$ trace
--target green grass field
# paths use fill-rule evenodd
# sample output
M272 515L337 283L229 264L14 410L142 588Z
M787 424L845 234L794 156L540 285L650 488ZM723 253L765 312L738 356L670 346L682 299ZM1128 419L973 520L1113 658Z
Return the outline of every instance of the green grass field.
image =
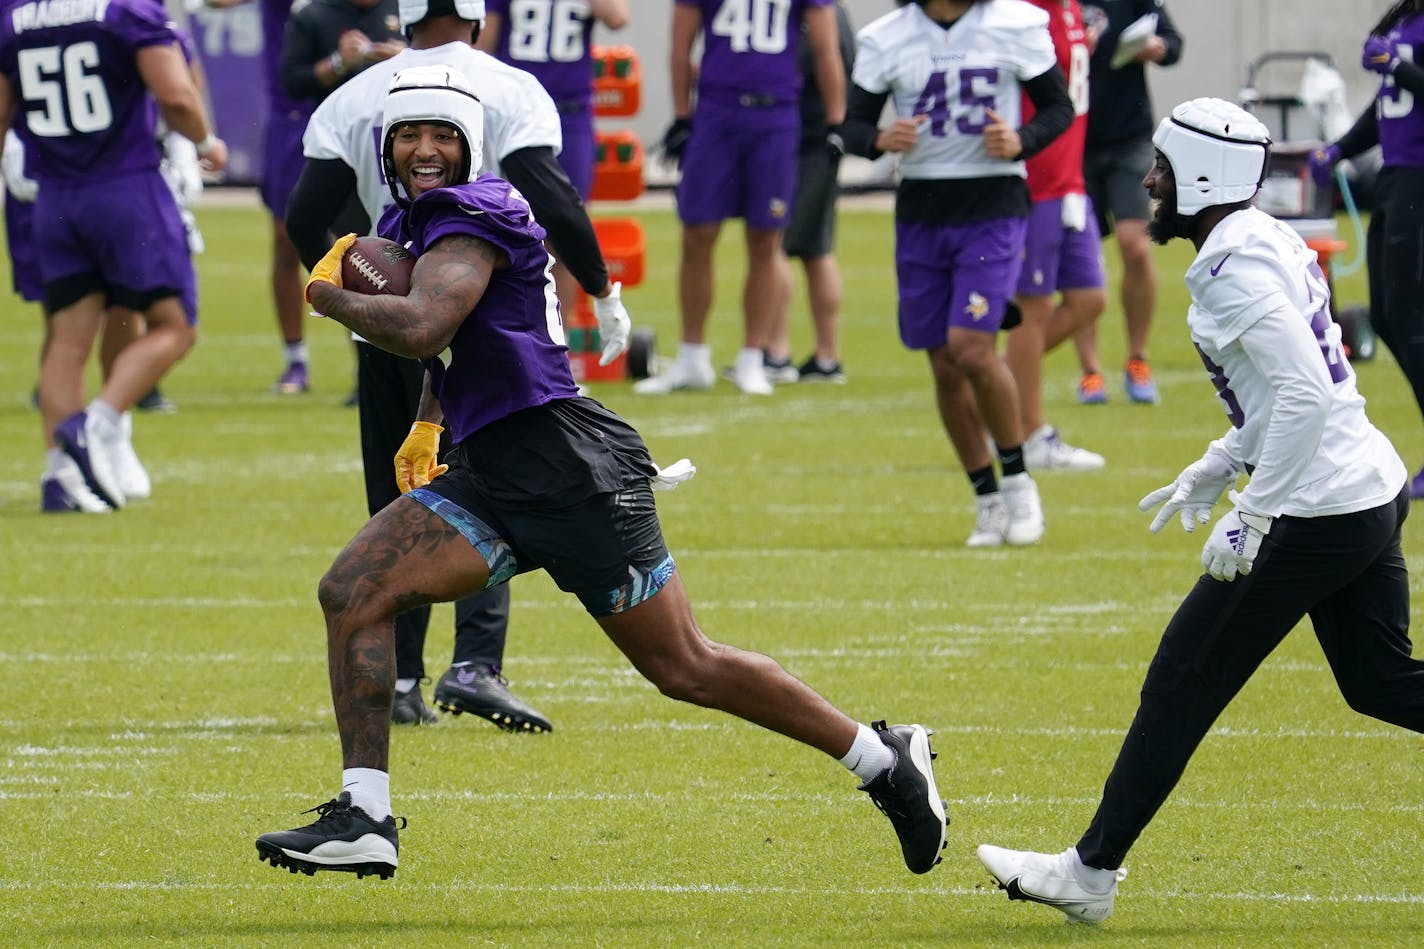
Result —
M38 311L11 298L0 326L0 440L0 727L0 943L17 945L334 946L365 945L641 946L1118 945L1206 946L1419 945L1424 938L1420 845L1424 741L1347 710L1307 626L1295 632L1227 711L1131 857L1113 920L1098 929L1066 926L1055 911L1004 900L972 854L979 842L1046 850L1069 846L1089 820L1161 629L1198 574L1202 535L1150 534L1135 502L1195 458L1226 423L1185 334L1185 243L1160 251L1161 297L1151 353L1165 401L1157 408L1129 405L1121 393L1122 315L1110 306L1101 333L1113 402L1100 408L1076 405L1071 353L1050 356L1046 407L1066 438L1107 456L1106 472L1040 476L1049 534L1036 548L970 552L961 546L972 524L971 494L937 422L924 360L897 343L889 213L849 208L841 216L846 386L789 387L758 401L721 382L713 392L640 399L623 383L598 384L594 394L640 427L660 463L692 457L698 478L660 501L663 526L709 635L769 653L857 718L924 722L936 731L939 782L953 818L945 863L923 878L905 872L890 827L836 762L749 725L664 699L623 661L577 604L540 574L517 578L506 670L516 689L555 721L551 736L509 736L467 717L393 737L394 809L409 818L399 875L385 883L338 874L296 877L258 863L252 840L334 794L341 767L327 684L317 578L364 519L355 410L340 407L353 379L350 346L338 325L311 322L316 391L299 399L268 394L281 362L266 280L267 217L255 206L203 208L201 342L164 384L179 413L138 419L135 442L155 481L154 497L111 516L41 516L39 416L28 405L41 329ZM664 354L675 347L676 230L669 211L647 210L648 277L625 295L636 324L654 328ZM1424 430L1397 368L1385 353L1359 370L1372 415L1414 467L1424 460ZM713 350L727 364L740 338L741 228L722 237ZM449 659L451 612L436 608L426 662L437 677ZM809 325L799 291L793 321L798 360L808 350ZM1406 530L1411 569L1424 578L1418 520ZM1336 287L1344 303L1364 302L1362 274Z

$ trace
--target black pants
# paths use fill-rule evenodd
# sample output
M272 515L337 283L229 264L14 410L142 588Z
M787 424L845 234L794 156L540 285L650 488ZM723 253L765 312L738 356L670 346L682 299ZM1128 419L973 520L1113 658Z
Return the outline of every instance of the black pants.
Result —
M1076 848L1087 866L1115 870L1176 784L1196 748L1225 706L1302 617L1308 614L1341 693L1352 710L1417 732L1424 731L1424 662L1410 658L1408 576L1399 538L1409 505L1407 489L1392 502L1364 512L1320 518L1277 517L1249 575L1228 583L1202 576L1169 623L1147 673L1138 710L1105 785L1100 807Z
M1395 168L1383 168L1377 177L1375 205L1367 233L1367 255L1371 326L1395 358L1410 385L1420 410L1424 415L1424 291L1424 185L1424 168Z
M415 360L396 356L365 342L358 342L358 399L362 457L369 514L373 515L401 495L394 474L394 458L415 420L423 378L423 367ZM452 662L470 661L499 667L502 663L508 620L510 595L507 583L455 602L455 641ZM398 615L395 622L395 644L398 678L424 678L423 650L430 614L428 605Z

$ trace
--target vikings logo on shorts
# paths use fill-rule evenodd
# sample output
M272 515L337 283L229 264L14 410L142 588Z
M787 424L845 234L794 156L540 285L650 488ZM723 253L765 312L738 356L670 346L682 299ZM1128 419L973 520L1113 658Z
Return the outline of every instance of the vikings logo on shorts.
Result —
M788 206L786 202L779 198L773 198L769 203L769 210L772 217L778 220L784 220L787 216L788 210Z
M971 292L964 312L977 322L988 315L989 309L988 301L978 292Z

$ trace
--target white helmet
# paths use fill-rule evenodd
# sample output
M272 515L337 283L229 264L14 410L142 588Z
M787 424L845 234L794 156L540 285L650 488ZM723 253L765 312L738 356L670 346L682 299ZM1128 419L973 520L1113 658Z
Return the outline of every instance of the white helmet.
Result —
M483 153L483 108L467 78L453 67L441 64L408 68L397 73L391 81L384 105L381 138L383 170L389 187L398 201L402 201L392 150L394 128L399 124L437 122L455 126L466 145L464 163L454 176L457 182L472 181L478 176Z
M1217 98L1198 98L1180 104L1159 124L1152 142L1170 163L1175 181L1178 214L1189 217L1208 207L1235 203L1252 199L1263 180L1270 141L1266 126L1244 109L1232 103Z
M485 0L399 0L398 9L400 26L403 30L431 16L438 15L455 15L464 20L475 22L483 22L486 16L486 7Z

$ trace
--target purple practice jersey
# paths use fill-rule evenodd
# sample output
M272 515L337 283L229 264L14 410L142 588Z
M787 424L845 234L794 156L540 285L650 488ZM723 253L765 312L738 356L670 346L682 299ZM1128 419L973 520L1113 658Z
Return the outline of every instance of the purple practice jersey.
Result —
M379 235L403 244L416 256L443 237L460 233L491 242L509 257L510 267L495 270L481 299L456 332L447 350L434 359L422 359L454 442L458 443L480 428L523 409L578 395L569 363L561 319L550 273L552 261L542 243L546 231L535 221L527 201L506 181L488 173L467 184L425 192L406 208L395 204L384 213L378 228Z
M1399 87L1393 77L1385 77L1377 97L1378 134L1383 165L1389 167L1424 167L1424 111L1414 94ZM1386 35L1395 44L1400 58L1424 66L1424 13L1411 13L1398 22Z
M17 102L17 123L26 127L26 146L34 150L30 164L38 181L87 181L97 175L116 176L143 170L157 171L161 159L156 137L157 111L137 68L137 52L145 47L180 43L160 0L71 0L61 3L31 0L24 2L4 2L0 19L0 69L13 86Z
M594 21L588 0L486 0L486 11L503 17L503 27L496 50L497 58L534 75L562 112L591 107L593 72L590 44Z
M798 62L797 48L803 14L808 7L830 6L834 0L676 0L681 5L698 7L702 14L703 53L699 69L698 100L720 104L764 107L783 104L798 105L803 82Z

